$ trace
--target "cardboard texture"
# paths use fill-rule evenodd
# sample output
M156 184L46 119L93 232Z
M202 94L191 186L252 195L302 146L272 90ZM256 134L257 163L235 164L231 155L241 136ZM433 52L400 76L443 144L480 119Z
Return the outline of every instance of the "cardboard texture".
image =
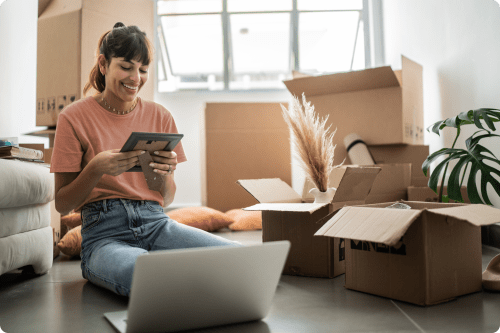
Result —
M411 180L411 186L427 186L430 173L430 169L427 178L423 173L421 168L423 163L429 155L429 146L425 145L370 145L368 148L376 164L407 163L412 163Z
M479 205L433 203L406 201L412 209L387 209L393 202L343 208L321 227L315 235L346 239L346 288L425 306L444 302L465 294L481 291L482 258L481 253L481 226L493 224L500 221L500 210L489 206Z
M59 114L65 106L83 97L83 89L88 79L89 74L95 62L95 54L100 36L107 31L111 30L116 22L122 22L126 25L137 25L141 30L145 31L149 39L154 43L154 2L149 0L122 0L118 6L115 0L52 0L47 5L44 11L39 15L38 24L37 57L37 93L36 126L55 126ZM149 79L150 83L145 85L138 95L147 100L154 100L154 79L155 71L151 62ZM93 95L96 91L90 90L87 95Z
M238 183L261 203L243 209L262 211L263 241L289 240L292 245L282 274L316 277L332 278L345 272L344 256L345 243L343 239L333 239L314 237L314 233L341 208L347 205L353 205L362 204L370 191L372 184L381 168L344 166L336 169L331 173L337 188L335 195L330 203L317 203L307 202L287 184L279 179L238 180Z
M365 200L366 204L403 200L408 200L408 188L411 183L411 163L402 163L400 164L382 164L372 165L372 167L379 167L381 170L375 179L368 195ZM313 183L310 180L306 179L303 187L302 196L306 202L310 202L314 201L314 196L308 192L315 187ZM337 187L335 176L330 177L329 187ZM370 167L369 165L365 165L362 167Z
M289 130L281 114L282 110L279 103L207 103L204 110L201 114L201 167L202 205L225 212L232 209L242 208L257 203L251 195L245 194L235 182L239 179L278 178L291 185L291 148L289 138Z
M418 64L403 56L401 74L399 80L395 71L388 66L336 74L298 78L290 80L284 82L289 91L294 95L301 98L303 92L308 100L313 104L318 115L322 118L329 114L327 126L332 125L332 129L338 128L333 141L337 146L335 153L335 161L342 161L347 156L343 141L344 137L354 132L361 136L368 145L379 144L424 144L422 67Z
M407 190L408 194L408 201L413 201L438 202L438 195L431 189L428 186L422 187L409 186ZM465 203L470 203L467 193L467 187L463 186L461 188L461 194L463 199ZM445 186L443 190L443 194L446 195L447 193L447 187ZM451 204L455 202L454 200L450 200ZM440 190L440 187L438 187L438 194Z

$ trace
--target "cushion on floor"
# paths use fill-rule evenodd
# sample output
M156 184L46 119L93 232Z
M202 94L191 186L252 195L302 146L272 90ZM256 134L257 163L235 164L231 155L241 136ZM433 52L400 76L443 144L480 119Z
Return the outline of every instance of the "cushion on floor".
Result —
M262 230L262 211L247 211L240 209L234 209L226 212L226 215L230 216L235 222L233 224L229 225L229 229L234 231L253 230Z
M54 200L55 196L54 174L51 174L49 168L32 162L27 162L16 160L12 160L0 159L0 208L6 208L17 207L36 204L43 204Z
M81 218L81 214L79 213L73 213L63 216L61 216L61 239L68 232L72 229L78 226L81 226L82 223Z
M13 235L6 237L0 238L0 264L0 275L18 268L29 265L33 266L34 272L38 274L46 273L52 267L53 259L53 232L52 227L48 226L43 228L29 231Z
M180 223L201 229L209 232L218 230L227 227L235 221L233 219L224 213L214 209L206 207L189 207L187 208L181 208L167 212L167 215L172 219Z
M80 255L81 249L81 243L82 239L81 234L81 225L68 231L60 241L57 245L63 254L70 256Z
M50 224L50 203L46 203L44 204L38 204L19 207L4 208L0 209L0 238L10 236L16 234L49 226Z

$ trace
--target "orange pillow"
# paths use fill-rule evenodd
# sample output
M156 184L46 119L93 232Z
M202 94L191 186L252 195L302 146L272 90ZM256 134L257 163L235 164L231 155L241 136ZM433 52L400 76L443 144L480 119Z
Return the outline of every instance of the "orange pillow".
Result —
M81 214L79 213L73 213L63 216L61 216L61 239L68 232L72 229L82 224L81 218Z
M73 256L80 255L81 249L81 240L82 242L81 233L81 225L72 229L61 239L57 245L61 252L69 256Z
M209 232L218 230L227 227L235 221L224 213L214 209L206 207L189 207L187 208L181 208L167 212L167 215L172 219L180 223L204 230Z
M234 210L227 211L226 214L235 221L233 224L229 225L229 229L234 231L247 230L262 230L262 211L247 211L240 209L232 209Z

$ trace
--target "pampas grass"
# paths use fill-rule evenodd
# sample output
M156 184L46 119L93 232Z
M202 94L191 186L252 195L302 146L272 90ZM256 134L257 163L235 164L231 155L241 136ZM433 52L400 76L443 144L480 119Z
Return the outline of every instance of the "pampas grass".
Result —
M336 131L328 134L331 126L325 129L326 123L328 119L328 114L324 119L320 121L314 110L314 106L307 102L304 94L302 94L302 105L297 97L293 95L293 100L288 110L282 105L282 113L286 122L293 133L293 143L296 149L296 153L299 158L299 165L306 174L306 178L313 182L320 191L325 193L328 188L329 176L333 169L341 165L333 166L335 146L332 141Z

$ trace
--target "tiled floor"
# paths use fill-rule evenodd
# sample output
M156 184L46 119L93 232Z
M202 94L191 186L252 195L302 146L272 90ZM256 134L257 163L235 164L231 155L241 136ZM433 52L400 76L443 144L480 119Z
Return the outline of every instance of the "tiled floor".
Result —
M260 333L277 332L281 333L306 332L474 332L496 332L500 327L500 293L481 292L467 295L446 303L429 307L422 307L345 289L343 276L332 279L309 278L283 275L279 283L270 313L263 321L208 329L198 332L227 332ZM81 277L80 261L59 256L48 274L34 278L26 278L19 274L7 274L0 277L0 332L115 332L103 316L104 312L123 310L127 308L127 299L92 285ZM261 232L227 232L218 234L231 239L238 240L245 244L255 244L261 241ZM483 269L500 250L487 246L483 246Z

